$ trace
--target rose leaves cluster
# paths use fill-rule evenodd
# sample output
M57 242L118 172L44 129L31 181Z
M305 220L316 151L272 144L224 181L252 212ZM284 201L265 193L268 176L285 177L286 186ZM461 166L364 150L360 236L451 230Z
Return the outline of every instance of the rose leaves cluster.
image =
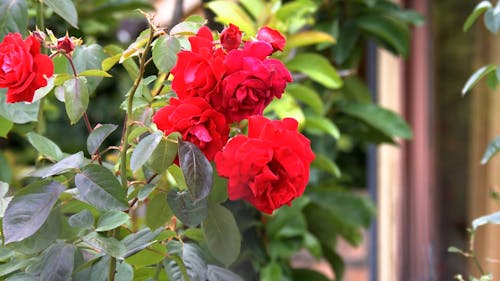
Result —
M52 76L54 71L54 66L52 60L46 55L40 53L41 44L32 34L24 40L19 33L10 33L4 37L4 39L0 44L0 88L7 88L7 102L12 103L24 101L28 102L32 101L36 90L47 85L47 78Z
M294 198L302 195L309 179L309 167L314 157L308 139L297 131L298 124L296 120L289 118L279 121L272 121L262 116L265 107L275 98L281 98L288 82L292 81L290 73L281 61L270 57L274 52L284 50L285 38L277 31L267 27L260 29L255 40L242 41L242 34L238 27L232 24L219 35L219 41L214 40L211 30L203 26L195 36L189 38L191 50L184 50L178 53L178 60L171 72L174 76L171 86L179 98L171 98L168 106L162 108L154 115L153 120L157 127L167 135L173 132L180 132L183 140L191 142L198 146L209 160L215 160L217 170L220 176L228 178L228 195L231 200L244 199L261 211L270 214L276 209L286 204L290 204ZM248 119L248 136L238 135L229 139L230 125Z

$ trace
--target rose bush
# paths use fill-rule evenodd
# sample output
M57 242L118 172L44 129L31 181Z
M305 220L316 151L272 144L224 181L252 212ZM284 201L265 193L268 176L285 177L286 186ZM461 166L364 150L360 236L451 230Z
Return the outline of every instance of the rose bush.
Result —
M47 85L47 78L51 77L54 70L54 66L50 58L46 55L40 53L40 44L34 36L30 35L23 41L21 34L17 33L12 33L5 36L4 40L0 44L0 88L7 88L7 102L12 103L24 101L28 102L32 101L36 90Z

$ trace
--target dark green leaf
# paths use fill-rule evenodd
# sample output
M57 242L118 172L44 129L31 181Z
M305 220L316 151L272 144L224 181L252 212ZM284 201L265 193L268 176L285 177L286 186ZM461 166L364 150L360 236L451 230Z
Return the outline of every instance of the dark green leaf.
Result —
M360 17L356 19L356 23L359 28L374 36L377 39L386 46L391 48L387 48L394 53L402 55L406 57L409 52L409 47L410 31L406 24L401 22L394 18L380 14L373 14Z
M44 0L44 3L52 9L57 14L74 27L78 29L78 18L77 11L72 1L70 0Z
M9 161L6 158L4 154L1 150L0 153L0 181L8 183L10 183L12 179L12 171L10 167Z
M312 53L301 53L285 64L290 70L295 71L301 72L309 76L313 80L331 89L339 89L342 85L342 81L340 77L335 69L326 58L320 55Z
M18 273L14 275L13 275L6 279L4 280L7 281L39 281L33 275L25 273Z
M78 153L71 155L52 165L45 167L34 172L30 175L37 177L41 177L44 178L64 173L70 170L76 170L81 168L83 164L84 160L83 152L78 152Z
M49 215L51 210L60 194L64 191L65 187L58 182L50 181L38 181L29 185L20 191L12 200L6 209L2 223L4 239L4 243L7 244L12 242L21 241L35 233L43 224Z
M262 269L260 276L260 280L263 281L271 281L282 280L282 270L278 263L277 264L274 260L272 262L268 264L263 268Z
M126 250L124 244L120 241L113 237L108 237L102 236L95 232L92 232L82 238L83 241L96 248L113 257L118 258L122 258L124 255Z
M197 201L196 204L188 191L178 192L173 189L167 195L167 201L169 206L176 217L182 221L186 225L190 227L194 227L198 225L207 217L208 213L208 202L207 198Z
M70 280L73 270L74 265L75 247L70 244L56 244L52 246L44 256L43 269L41 273L40 280L43 281L63 281Z
M500 152L500 137L495 137L488 145L485 151L481 160L481 164L486 164L499 150Z
M152 50L152 55L154 63L158 70L165 73L169 73L172 68L176 63L177 59L177 54L180 50L181 46L179 42L175 37L171 37L164 35L159 37L156 41L154 46Z
M287 86L286 90L292 97L301 102L309 106L315 113L319 115L323 114L323 102L319 94L310 88L300 84L296 83L292 83Z
M77 78L73 78L64 82L63 86L64 88L64 96L66 111L72 125L80 120L86 110L88 106L89 100L89 93L86 81L84 77L79 77Z
M173 162L177 156L178 147L176 142L174 142L174 139L177 140L177 134L171 134L166 139L162 139L154 151L149 159L148 163L151 168L160 174L164 173Z
M81 73L87 70L101 69L101 65L106 56L101 46L97 44L93 44L91 45L82 45L76 47L73 53L73 60L77 73ZM93 93L101 81L102 81L103 77L97 77L84 77L87 81L88 93ZM72 73L71 68L68 68L65 72Z
M336 125L329 119L325 117L319 116L307 116L306 119L306 127L305 125L306 130L307 130L312 133L319 131L319 132L328 134L334 138L335 139L339 139L340 137L340 132Z
M131 265L127 263L122 261L123 262L117 262L116 268L115 281L132 281L134 276L134 270Z
M491 3L488 1L481 1L481 2L477 4L472 13L469 15L464 24L463 29L464 32L468 30L481 14L485 12L487 10L491 9L492 7Z
M23 124L34 121L38 120L39 101L31 103L20 102L14 103L6 103L6 89L2 88L0 91L0 115L16 124Z
M210 281L243 281L243 279L239 276L232 272L224 268L218 266L212 265L208 265L207 270L207 279Z
M128 257L144 249L149 246L153 243L155 238L163 231L163 228L159 228L152 232L149 228L144 228L137 232L129 235L125 237L122 241L126 249L126 253L125 253L124 257Z
M33 132L29 132L27 135L28 140L35 149L43 155L53 160L57 161L61 160L64 156L63 152L60 149L56 144L49 139Z
M106 231L111 230L129 221L129 219L130 219L128 214L120 211L116 211L110 210L103 214L99 219L97 223L97 226L96 231Z
M0 276L4 276L11 273L23 268L24 268L34 261L31 259L14 259L6 263L0 264Z
M341 176L341 172L337 165L329 158L322 154L317 153L315 158L311 165L325 171L338 178Z
M89 135L87 139L87 148L88 152L92 155L96 153L98 150L100 146L104 141L112 132L116 130L118 126L117 125L109 124L103 124L92 131Z
M94 218L91 212L90 211L85 209L85 210L73 215L68 219L68 223L71 227L88 229L94 226Z
M294 269L292 273L293 279L293 280L297 280L318 281L329 281L331 280L322 274L316 271L308 269Z
M124 210L128 209L128 203L126 197L126 190L124 190L114 175L107 169L98 165L92 164L85 167L82 173L76 175L75 180L75 184L79 192L82 199L92 205L101 210Z
M496 65L488 65L482 67L472 74L468 80L467 81L462 90L462 95L465 95L468 91L472 89L473 86L477 84L480 80L491 72L495 71L497 67Z
M186 182L187 187L190 192L195 203L198 201L207 197L213 184L213 170L209 161L197 146L192 143L179 139L178 153L180 165Z
M357 26L351 23L346 23L348 24L344 24L340 30L339 36L337 40L337 44L333 47L335 56L334 57L335 61L339 64L343 64L352 56L357 45L356 44L360 37L360 32Z
M130 160L130 167L134 172L140 169L146 162L151 156L162 139L164 135L160 132L156 132L142 139L132 153Z
M190 243L185 243L183 244L174 240L168 242L167 247L169 255L171 256L172 260L165 259L164 266L167 274L171 280L182 281L206 281L206 274L207 266L201 255L199 248L195 245Z
M214 175L214 183L213 188L212 188L208 197L209 202L213 204L219 204L225 202L228 198L227 188L228 186L228 180L225 178L219 176L217 172Z
M412 130L402 117L401 117L392 111L385 109L374 104L346 103L338 108L343 112L361 120L367 124L377 129L386 135L392 137L399 137L407 139L412 138Z
M206 239L210 253L219 261L228 266L236 260L240 252L241 240L241 235L233 215L229 210L222 206L217 204L209 205L207 218L202 223L202 229Z
M8 134L13 127L14 123L9 120L6 119L0 115L0 137L6 138Z
M155 229L162 226L170 220L173 214L172 211L167 203L167 199L164 193L160 192L154 197L149 201L146 207L146 223L150 228Z
M139 201L143 201L148 198L151 193L155 190L156 186L157 185L151 184L146 184L140 189L137 195L137 198Z
M28 4L26 0L0 0L0 11L2 11L2 16L0 16L0 41L3 41L4 36L11 32L18 32L22 34L22 35L26 35L26 31L28 26Z
M344 275L345 269L345 264L342 258L330 247L325 246L322 250L324 258L327 260L335 275L338 280L342 280Z

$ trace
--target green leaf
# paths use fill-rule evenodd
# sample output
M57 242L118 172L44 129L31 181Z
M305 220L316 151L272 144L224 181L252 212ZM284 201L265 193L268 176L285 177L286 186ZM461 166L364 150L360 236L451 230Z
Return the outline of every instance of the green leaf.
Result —
M464 254L463 250L460 249L456 247L452 246L450 246L450 248L449 246L447 250L449 253L453 253Z
M286 92L294 98L310 107L315 113L319 115L323 114L323 102L321 98L317 92L312 89L301 84L296 83L292 83L287 85Z
M38 120L39 101L31 103L20 102L14 103L6 103L6 89L2 88L0 91L0 115L16 124L23 124Z
M45 181L37 181L29 185L20 191L11 201L6 210L2 221L2 225L5 244L21 241L35 233L44 223L48 217L53 206L61 193L64 191L65 187L57 182L43 180Z
M316 156L311 165L325 171L338 178L342 175L341 174L340 170L336 164L329 158L322 154L317 153Z
M389 47L388 50L396 54L400 54L407 58L409 51L409 46L410 32L408 26L397 19L381 14L374 14L359 17L356 19L356 23L359 28L372 35L387 47Z
M201 255L201 252L196 245L189 243L185 243L183 244L177 241L169 241L167 245L168 252L172 259L172 260L165 259L164 265L170 280L183 281L187 281L206 280L206 274L207 266Z
M487 10L484 17L484 23L487 29L492 33L497 33L497 32L500 28L500 5L497 1L497 6L496 4L495 8L491 8L487 9Z
M232 272L224 268L218 266L212 265L208 265L207 270L207 280L214 281L243 281L243 279L239 276Z
M313 30L309 30L293 34L287 38L286 48L290 49L291 48L299 47L316 44L321 43L328 43L335 44L335 39L329 34L321 31Z
M145 218L147 226L153 229L164 226L172 217L173 213L168 204L167 203L167 199L164 193L160 192L147 203L146 210L146 218Z
M117 54L112 56L111 56L104 59L101 64L101 67L103 71L109 71L112 67L118 63L121 57L121 54Z
M385 109L374 104L351 103L347 103L340 106L339 110L353 117L357 118L380 131L386 135L392 137L400 137L406 139L411 139L413 135L411 129L404 119L392 111Z
M94 129L89 135L87 139L87 148L88 152L92 155L96 153L98 150L100 146L108 136L118 128L118 126L117 125L109 124L104 124Z
M89 229L94 226L94 218L92 214L89 210L85 209L78 213L73 215L68 219L68 223L71 227Z
M60 243L52 246L44 256L43 268L40 277L40 281L63 281L70 280L73 271L74 265L75 247L71 244L64 244Z
M131 169L135 172L141 168L151 156L163 137L163 134L160 132L156 132L142 139L132 153L130 160L130 165Z
M158 243L155 243L147 246L147 248L129 256L127 255L126 261L137 269L140 268L150 265L155 265L159 263L164 259L166 254L167 254L165 246ZM147 280L145 279L139 279L142 280Z
M128 203L126 197L126 190L122 188L122 187L112 172L101 166L92 164L85 167L82 173L76 175L75 180L75 184L83 201L87 202L92 205L101 210L115 210L122 211L128 209Z
M356 25L351 22L347 22L341 26L339 34L337 40L337 45L333 46L335 62L340 65L345 63L348 59L352 57L355 52L356 48L359 44L358 44L360 37L360 31Z
M77 170L81 168L83 164L84 160L83 152L79 152L65 158L58 162L54 164L35 171L30 176L46 178L55 175L61 174L67 172L71 170Z
M177 54L180 50L181 46L178 40L174 37L164 36L159 37L156 41L154 46L152 49L152 53L153 61L155 65L160 72L169 73L175 65L177 61Z
M275 99L268 105L264 111L264 114L268 114L266 113L272 111L281 119L288 118L293 118L299 123L299 127L302 127L305 121L305 117L301 107L297 103L294 98L288 95L284 95L279 99Z
M496 137L489 143L485 151L481 160L481 164L486 164L499 150L500 152L500 137Z
M301 72L309 76L313 80L319 83L328 88L333 89L339 89L342 85L342 81L340 77L337 72L326 58L320 55L311 53L301 53L285 64L290 70L295 71Z
M268 264L263 268L261 269L260 276L260 280L263 281L271 281L282 280L282 270L278 263L275 262L277 261L272 261L272 262Z
M54 12L60 16L71 25L76 28L78 28L78 18L77 11L72 1L70 0L44 0L44 3L51 8Z
M319 281L330 281L330 279L325 276L317 271L312 270L308 269L293 269L292 276L293 276L293 280L298 280Z
M473 86L477 84L480 80L491 72L496 71L496 66L494 65L488 65L480 68L475 72L470 77L467 81L462 90L462 95L465 95L468 91L472 89Z
M215 0L217 1L210 1L205 5L217 15L216 20L228 26L231 23L239 27L248 36L252 36L256 34L256 29L254 24L252 20L246 12L235 2L227 1Z
M182 190L186 190L187 188L185 180L181 169L176 165L172 165L167 169L168 171L168 175L176 182L172 184L177 187Z
M31 264L34 260L32 259L14 259L6 263L0 264L0 276L4 276L26 267Z
M106 57L102 47L97 44L92 44L90 45L85 45L77 46L73 52L72 56L73 58L73 62L78 74L88 70L93 70L100 69L102 62ZM94 92L101 81L102 81L103 77L93 76L94 77L86 77L88 90L90 94ZM72 69L69 65L66 71L68 73L72 73Z
M5 117L0 116L0 137L2 137L6 138L8 134L13 127L13 122L4 118Z
M90 70L86 70L80 73L78 73L78 76L83 76L100 77L112 77L112 75L107 72L103 70L97 69L88 69Z
M197 201L196 204L188 191L178 192L173 188L167 195L167 201L169 206L173 212L176 217L184 224L190 227L194 227L198 225L207 217L208 213L208 202L207 198Z
M152 232L149 228L144 228L137 232L129 235L125 237L122 241L126 249L126 253L123 257L128 257L142 250L151 245L155 242L154 240L163 230L163 228L159 228Z
M130 218L128 214L120 211L116 211L110 210L103 214L99 219L97 223L97 226L96 231L106 231L114 229L128 222Z
M494 213L477 218L472 221L472 227L474 231L480 226L487 224L500 224L500 212L496 212Z
M149 158L148 165L159 174L163 174L173 162L177 156L178 146L174 139L177 140L178 134L171 134L166 139L162 138L160 142Z
M116 266L115 281L132 281L134 276L134 271L133 267L129 264L125 262L121 261L122 262L117 262Z
M492 7L491 3L488 1L481 1L481 2L477 4L473 11L468 17L465 22L463 26L463 31L466 32L472 25L482 13L483 13L487 10L491 9Z
M8 277L5 281L37 281L37 279L33 275L25 273L19 273L12 275Z
M228 266L236 260L240 252L241 240L241 235L240 233L234 217L230 211L221 205L213 204L214 205L209 205L207 218L202 223L202 229L206 239L209 251L215 258L226 266Z
M228 185L228 179L219 176L217 172L214 175L214 183L212 188L208 197L209 202L212 204L219 204L224 202L227 201L228 197L227 189Z
M33 147L39 152L43 155L53 160L57 161L61 160L64 156L63 152L60 149L56 144L49 139L33 132L29 132L27 135L28 140Z
M4 216L5 211L8 205L12 199L12 196L6 196L9 190L9 184L4 182L0 181L0 217L3 218ZM1 262L1 258L0 260Z
M183 140L179 138L178 153L180 165L188 188L195 203L207 197L213 185L213 170L211 164L200 149L194 144Z
M3 41L4 36L11 32L18 32L22 34L22 35L26 35L28 24L28 4L26 0L2 0L0 3L0 11L2 11L2 15L0 18L0 41Z
M140 201L143 201L148 198L151 193L156 189L156 185L152 184L146 184L140 189L137 195L137 199Z
M83 241L96 248L113 257L121 259L124 255L126 251L124 244L113 237L107 237L99 235L97 232L92 232L82 238Z
M314 132L318 131L329 134L330 135L335 139L339 139L340 138L340 134L339 130L335 124L329 119L325 117L317 116L307 116L306 121L305 129L309 131L310 132Z
M88 107L89 99L89 94L85 78L81 77L73 78L64 82L63 86L64 88L64 96L66 111L72 125L79 121Z

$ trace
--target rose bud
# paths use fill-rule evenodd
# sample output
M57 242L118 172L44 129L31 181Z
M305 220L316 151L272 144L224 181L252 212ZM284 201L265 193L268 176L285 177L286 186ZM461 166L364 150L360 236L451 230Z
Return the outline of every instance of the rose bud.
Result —
M69 54L74 50L75 46L75 44L68 35L58 39L57 44L57 50L61 51L65 53Z
M263 27L258 31L257 38L258 40L266 42L272 45L275 53L278 50L282 52L286 43L286 39L284 37L279 31L272 29L268 27Z
M238 27L230 23L229 27L225 28L220 35L220 38L221 44L224 48L225 49L229 51L230 50L236 49L240 46L242 38L242 34Z

